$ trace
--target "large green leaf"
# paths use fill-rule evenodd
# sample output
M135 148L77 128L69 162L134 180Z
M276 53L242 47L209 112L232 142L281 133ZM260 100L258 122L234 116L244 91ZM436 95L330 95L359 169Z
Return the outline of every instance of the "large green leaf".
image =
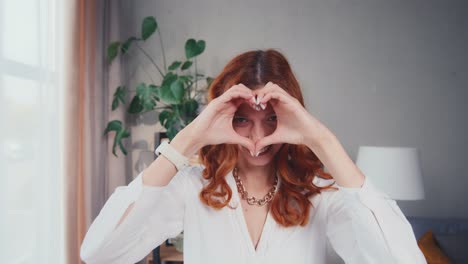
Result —
M121 121L117 120L114 120L109 122L104 132L104 135L111 131L118 131L122 128L122 124Z
M180 104L185 94L186 89L185 88L184 83L180 78L179 80L178 78L173 81L169 83L170 82L166 82L165 84L161 86L159 94L160 98L165 102L169 104Z
M169 110L166 110L162 111L159 115L159 120L162 126L166 127L167 122L172 118L172 112L168 111Z
M191 100L186 101L181 104L177 105L174 106L174 112L178 114L178 115L184 122L186 124L190 123L197 115L198 106L198 102L194 99L189 99Z
M138 39L135 37L132 37L128 38L126 42L123 43L121 49L121 53L124 54L128 51L133 41L135 41Z
M108 46L107 51L107 60L109 64L115 59L118 54L121 43L117 41L118 42L113 42Z
M177 80L178 79L178 75L173 73L174 72L169 72L164 76L161 86L170 86L172 83L173 82Z
M117 136L118 140L118 144L120 148L124 155L127 155L127 152L123 144L121 139L126 138L130 136L130 132L129 132L125 130L124 131L118 134ZM115 151L113 151L114 155L117 156L115 153Z
M142 104L141 101L138 96L134 96L132 100L128 109L128 113L133 114L141 113L143 110L144 109Z
M177 104L179 103L176 99L171 89L171 86L165 85L160 88L160 97L165 103L170 104Z
M180 99L178 99L180 95L179 92L179 84L175 84L173 89L172 87L175 82L180 82L177 75L171 72L170 72L165 75L159 91L158 92L160 99L169 104L176 104L180 103ZM177 94L173 93L175 91Z
M144 18L142 25L142 39L145 40L147 39L156 31L157 27L157 23L155 17L151 16Z
M152 90L154 94L154 98L158 103L160 100L160 88L158 86L151 84L149 86L151 90L151 92Z
M119 86L116 90L113 96L112 108L112 112L113 111L118 108L119 104L119 100L122 104L125 104L125 97L127 92L125 86Z
M204 40L201 40L197 41L194 39L188 39L185 44L185 48L186 58L189 59L198 55L202 53L204 50L206 46L206 44Z
M197 101L193 99L189 99L185 104L186 110L185 108L187 114L191 115L196 116L199 105Z
M172 126L168 128L166 132L167 136L168 136L169 140L171 140L175 137L178 132L176 128L173 126Z
M125 129L122 125L122 122L118 120L113 120L108 123L108 124L104 132L104 136L105 135L114 130L115 134L113 145L112 152L117 158L116 149L117 145L119 146L121 151L127 156L127 152L122 142L123 138L127 138L130 136L130 132Z
M180 74L179 79L186 83L189 83L192 79L193 81L193 76L189 75L181 75Z
M185 92L184 84L182 80L178 79L172 83L170 87L175 99L179 102L183 99Z
M181 70L185 70L191 67L192 63L193 62L188 60L184 62L181 68Z
M139 99L142 106L144 112L154 110L154 109L156 105L157 87L153 85L148 86L144 83L142 83L137 86L136 91L136 95Z
M191 99L181 104L178 110L180 117L183 119L185 124L189 124L191 122L196 118L197 114L198 107L199 105L197 101L193 99Z

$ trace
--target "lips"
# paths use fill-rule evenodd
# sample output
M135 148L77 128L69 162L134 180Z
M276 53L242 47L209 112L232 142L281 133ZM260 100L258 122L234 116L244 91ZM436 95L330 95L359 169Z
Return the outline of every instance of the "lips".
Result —
M265 153L271 149L271 145L270 145L268 146L267 146L261 149L259 152L258 156L259 156Z

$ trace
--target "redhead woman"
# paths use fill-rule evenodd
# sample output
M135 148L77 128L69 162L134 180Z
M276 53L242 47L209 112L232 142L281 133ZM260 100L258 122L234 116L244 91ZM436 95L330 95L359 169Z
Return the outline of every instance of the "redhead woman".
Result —
M81 257L87 263L134 263L142 259L153 249L167 239L184 231L184 264L207 263L269 263L322 264L335 263L378 264L385 263L427 263L418 247L411 227L397 204L384 193L375 188L351 160L334 134L305 108L301 89L285 57L277 51L272 49L264 51L250 51L234 57L211 84L208 94L209 103L196 119L186 127L169 143L163 143L157 148L158 158L127 186L118 187L108 200L88 231L81 247ZM200 165L190 166L187 158L199 152Z

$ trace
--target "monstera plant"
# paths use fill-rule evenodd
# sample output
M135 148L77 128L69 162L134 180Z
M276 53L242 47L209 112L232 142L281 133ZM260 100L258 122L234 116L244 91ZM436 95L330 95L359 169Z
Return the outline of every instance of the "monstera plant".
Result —
M197 116L199 107L205 95L207 87L211 84L213 78L198 73L196 57L203 53L206 45L204 40L188 39L185 43L185 59L173 61L167 68L162 38L155 17L150 16L145 18L142 23L140 37L132 36L125 40L112 42L107 49L107 58L109 65L118 56L131 56L138 52L143 54L151 63L151 68L155 75L159 75L160 83L148 82L140 82L133 91L125 86L118 86L113 94L112 111L124 106L129 114L138 115L153 111L159 114L159 121L166 129L167 136L171 139ZM125 128L121 120L113 120L108 123L104 132L106 136L110 131L115 131L112 153L117 157L117 147L127 156L127 152L122 141L130 136L129 130ZM156 31L159 36L163 63L163 67L159 66L154 58L143 48L142 44L150 38ZM132 98L127 101L128 97Z

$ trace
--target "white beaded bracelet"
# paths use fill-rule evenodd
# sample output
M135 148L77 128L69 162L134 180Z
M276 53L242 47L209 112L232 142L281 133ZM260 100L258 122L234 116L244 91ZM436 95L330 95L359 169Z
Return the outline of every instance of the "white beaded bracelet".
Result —
M189 166L189 159L177 151L174 147L170 145L168 141L163 141L158 147L155 151L155 154L159 156L161 154L165 157L172 163L174 164L178 171L179 171L188 166Z

